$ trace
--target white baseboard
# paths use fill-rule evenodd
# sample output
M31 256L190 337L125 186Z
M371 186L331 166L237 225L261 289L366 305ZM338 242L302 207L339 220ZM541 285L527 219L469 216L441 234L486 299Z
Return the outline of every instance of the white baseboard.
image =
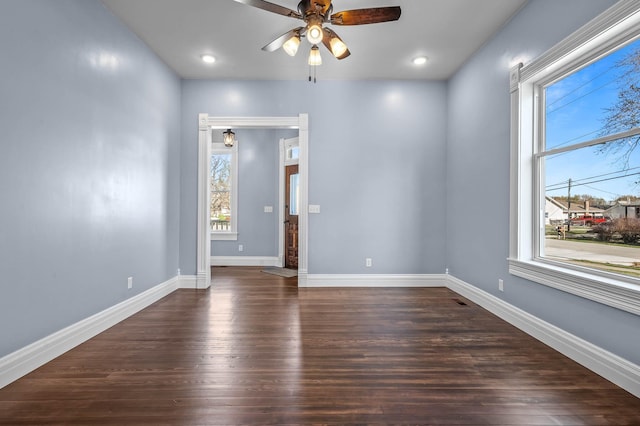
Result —
M352 274L348 275L320 274L311 274L303 273L299 278L299 287L446 287L479 305L506 321L636 396L640 398L640 366L633 363L588 342L507 303L507 302L450 275L439 274L399 275ZM197 277L182 275L169 280L101 312L46 337L0 359L0 388L3 387L150 305L179 288L197 289ZM251 264L251 266L272 266Z
M348 274L344 275L332 274L306 274L303 280L299 284L300 287L446 287L447 283L446 275L434 274L395 275L377 274Z
M640 398L640 366L633 363L586 341L536 317L480 289L448 274L448 287L453 291L481 306L497 316L568 357L636 396Z
M94 315L54 333L10 354L0 358L0 388L1 388L36 369L66 352L136 313L169 294L179 288L179 282L182 278L174 277L165 282Z
M181 276L177 277L178 281L178 288L183 289L198 289L198 280L197 276L193 275L179 275Z
M278 257L256 256L212 256L210 259L210 266L252 266L275 267L280 266L279 259Z

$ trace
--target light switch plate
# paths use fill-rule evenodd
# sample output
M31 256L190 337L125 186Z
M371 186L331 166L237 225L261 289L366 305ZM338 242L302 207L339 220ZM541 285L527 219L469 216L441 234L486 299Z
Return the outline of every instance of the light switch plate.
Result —
M273 211L273 206L264 206L264 212L267 213L272 213Z
M311 205L311 203L308 207L308 212L311 213L320 213L320 205Z

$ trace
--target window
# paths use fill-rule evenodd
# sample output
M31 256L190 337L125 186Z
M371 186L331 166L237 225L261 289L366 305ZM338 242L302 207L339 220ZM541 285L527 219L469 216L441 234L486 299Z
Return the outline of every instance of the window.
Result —
M290 139L284 139L285 144L284 149L285 147L285 165L291 165L299 163L299 142L298 138L294 138Z
M640 313L640 266L633 258L640 260L640 219L635 217L635 208L640 205L640 7L636 2L622 1L537 60L513 69L511 77L512 107L512 144L510 273L635 313Z
M288 187L289 187L289 215L295 215L295 216L299 215L299 173L295 173L290 175L290 179Z
M211 240L237 240L237 143L231 148L227 147L222 143L213 143L211 152L210 163L210 218Z

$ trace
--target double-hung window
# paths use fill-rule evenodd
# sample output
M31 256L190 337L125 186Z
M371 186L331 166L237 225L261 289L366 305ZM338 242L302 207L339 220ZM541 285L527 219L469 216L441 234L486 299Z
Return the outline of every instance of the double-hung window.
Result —
M211 240L237 240L237 196L238 184L237 173L238 163L237 156L238 152L237 143L232 147L227 147L222 143L213 142L211 148L209 181L210 189L210 220Z
M621 1L554 48L533 62L515 67L511 72L512 113L510 273L631 312L640 313L640 211L631 200L640 200L640 7L637 1Z

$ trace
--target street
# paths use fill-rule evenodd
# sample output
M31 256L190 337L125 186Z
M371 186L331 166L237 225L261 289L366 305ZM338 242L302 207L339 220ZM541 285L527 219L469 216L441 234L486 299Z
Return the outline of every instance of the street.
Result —
M563 240L555 238L545 238L545 256L561 259L573 259L615 264L619 265L632 266L636 263L640 263L640 247L634 247L573 241L574 240Z

